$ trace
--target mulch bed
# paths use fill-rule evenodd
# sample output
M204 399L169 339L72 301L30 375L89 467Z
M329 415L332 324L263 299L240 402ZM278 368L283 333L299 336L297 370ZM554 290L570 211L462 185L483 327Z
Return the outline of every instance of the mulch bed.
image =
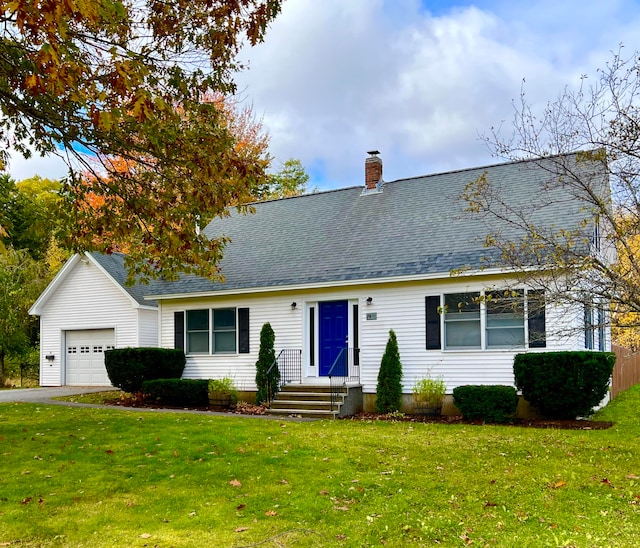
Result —
M480 425L485 424L480 420L472 421L464 420L461 415L424 416L405 414L391 414L387 415L372 413L361 413L345 420L373 421L380 420L402 422L422 423L445 424L457 424ZM532 428L582 430L600 430L607 429L613 426L613 422L583 420L584 419L572 420L555 420L535 418L521 419L518 418L508 425L514 426Z
M364 421L386 421L420 423L484 425L481 420L471 421L464 420L461 415L426 416L397 413L388 414L366 413L361 413L351 417L347 417L341 420ZM581 430L600 430L607 429L613 426L613 422L583 420L554 420L534 418L516 419L508 425L531 428ZM201 411L218 411L208 406L196 407L172 407L149 401L148 399L134 398L123 398L103 401L105 405L161 409L185 409ZM229 414L262 415L266 413L266 407L240 402L237 407L228 411Z

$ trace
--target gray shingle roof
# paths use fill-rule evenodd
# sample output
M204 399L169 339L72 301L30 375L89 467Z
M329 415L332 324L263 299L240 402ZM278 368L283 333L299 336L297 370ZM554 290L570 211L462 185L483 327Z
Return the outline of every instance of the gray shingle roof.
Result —
M225 235L231 239L220 264L226 283L215 283L193 276L186 276L175 282L159 283L147 289L146 295L193 293L349 281L419 275L448 275L451 270L480 265L493 252L482 245L488 229L477 216L464 211L465 204L458 198L467 184L485 173L494 186L507 194L515 207L530 211L538 223L556 227L576 227L587 214L571 192L556 183L548 188L549 183L558 180L550 166L539 160L509 163L387 182L380 193L362 195L364 187L354 187L255 204L255 214L242 215L234 211L229 218L215 218L204 231L209 237ZM563 157L575 169L583 169L575 163L575 154Z
M136 284L132 286L125 285L127 274L127 270L124 265L124 259L125 255L121 253L104 254L95 252L91 252L91 256L125 291L141 305L157 307L157 302L143 299L145 295L149 294L152 289L153 281L150 285L142 284Z

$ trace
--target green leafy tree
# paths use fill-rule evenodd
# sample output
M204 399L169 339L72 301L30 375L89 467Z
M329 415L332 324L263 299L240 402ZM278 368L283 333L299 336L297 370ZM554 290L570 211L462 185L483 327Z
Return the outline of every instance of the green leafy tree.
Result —
M4 385L6 377L6 357L18 358L28 354L37 343L37 325L34 318L29 316L28 310L50 279L49 273L43 261L35 261L26 250L15 250L8 246L4 253L0 255L0 386Z
M578 88L566 87L556 99L539 109L528 103L523 90L520 103L516 105L511 131L494 130L484 139L495 156L508 160L536 160L546 173L546 181L541 181L540 192L525 204L514 204L511 195L500 182L491 180L485 175L470 183L462 197L467 203L469 212L481 218L490 230L485 243L488 250L497 252L497 259L486 264L510 269L521 283L544 289L546 302L592 306L593 301L610 302L614 313L602 315L601 322L611 323L617 337L637 346L638 335L622 336L625 330L637 330L640 326L640 255L637 251L640 234L640 89L640 52L635 52L625 59L620 52L592 79L583 76ZM585 222L573 230L544 226L545 207L560 207L567 198L582 204ZM574 162L567 154L577 152Z
M240 147L223 113L205 98L214 91L229 96L235 92L234 73L242 67L236 56L243 44L255 45L264 39L267 27L280 11L281 0L192 0L127 2L123 0L79 0L72 2L29 1L3 2L0 53L0 170L8 159L9 145L28 158L34 149L39 154L61 154L70 167L64 190L82 229L74 232L76 250L91 248L109 252L108 244L95 245L92 231L120 229L128 239L128 265L132 276L175 278L182 271L216 279L225 239L209 240L193 228L216 216L226 214L230 205L250 202L251 191L266 182L269 159L257 157ZM84 208L86 194L105 198L99 225L90 225ZM133 166L124 172L114 165L113 158L123 158Z
M296 196L306 192L309 176L306 172L304 167L299 159L292 158L284 162L280 171L269 175L266 183L262 185L255 191L255 195L258 201L262 201Z
M379 413L388 413L400 410L402 398L402 368L396 335L394 331L390 329L389 338L382 359L378 375L376 393L376 411Z
M258 359L256 363L256 375L255 380L258 390L256 396L256 403L260 404L269 400L269 388L274 394L277 390L280 379L280 373L277 364L267 376L268 369L272 366L276 359L274 346L275 342L275 334L269 322L264 324L261 329L260 338L260 343Z
M59 234L62 225L60 221L62 200L60 196L61 182L47 179L36 176L17 183L7 174L0 174L0 198L2 202L0 216L0 223L5 229L5 234L0 236L4 241L4 246L8 245L16 249L27 249L30 255L36 259L42 259L45 255L52 239Z

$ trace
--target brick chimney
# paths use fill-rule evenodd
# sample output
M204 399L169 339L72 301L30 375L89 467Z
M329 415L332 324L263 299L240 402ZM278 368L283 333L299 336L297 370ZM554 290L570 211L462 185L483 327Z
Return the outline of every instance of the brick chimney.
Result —
M377 185L381 182L383 167L381 158L377 156L380 152L376 150L368 151L369 156L365 161L365 180L366 190L377 190Z

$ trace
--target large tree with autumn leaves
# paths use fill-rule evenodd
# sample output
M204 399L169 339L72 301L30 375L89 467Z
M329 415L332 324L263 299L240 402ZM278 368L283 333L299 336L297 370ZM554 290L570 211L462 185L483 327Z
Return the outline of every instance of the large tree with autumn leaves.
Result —
M268 156L248 147L240 146L223 108L207 98L212 92L228 96L234 92L233 74L240 68L235 56L245 43L253 45L263 40L268 24L279 14L281 0L143 0L134 2L125 0L0 0L2 23L0 46L0 164L5 164L9 146L29 157L33 150L44 155L62 151L70 167L65 191L72 204L84 204L87 193L104 197L99 224L77 232L76 249L91 248L109 252L108 240L96 246L95 231L114 230L128 245L128 260L132 276L173 278L184 271L214 278L219 275L217 266L223 251L225 240L208 240L194 228L217 215L226 215L229 205L250 202L253 191L267 181ZM79 207L73 212L81 228L85 209ZM120 169L119 161L127 162L127 170Z

